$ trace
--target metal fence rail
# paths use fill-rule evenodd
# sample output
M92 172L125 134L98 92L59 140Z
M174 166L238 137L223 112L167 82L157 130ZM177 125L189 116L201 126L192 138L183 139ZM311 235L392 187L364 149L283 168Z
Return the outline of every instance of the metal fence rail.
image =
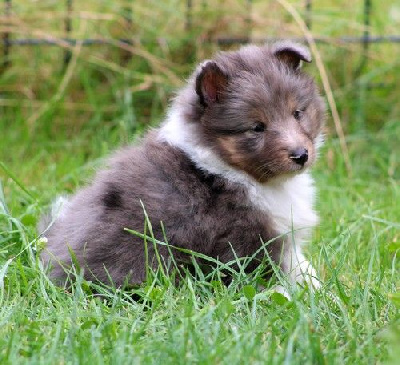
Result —
M5 42L3 37L3 44L7 44L8 48L8 53L11 46L53 46L70 47L80 44L84 46L103 45L134 44L135 42L130 39L97 38L76 39L70 38L44 39L29 38L13 39L9 39ZM313 38L316 43L339 44L354 43L356 44L365 42L365 37L344 36L335 38L327 37L315 37ZM248 42L250 38L242 37L219 37L213 39L212 42L222 45L242 44ZM400 36L370 36L367 40L367 44L397 43L400 43ZM281 38L274 38L270 37L266 38L258 38L252 37L251 41L258 43L271 41L282 40ZM306 38L297 37L289 38L294 41L305 42ZM140 42L145 44L149 42L156 43L156 40L151 40L141 39Z

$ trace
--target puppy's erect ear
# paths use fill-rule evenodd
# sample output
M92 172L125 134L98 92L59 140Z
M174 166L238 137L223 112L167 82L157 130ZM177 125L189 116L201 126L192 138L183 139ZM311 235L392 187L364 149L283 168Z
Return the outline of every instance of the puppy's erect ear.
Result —
M200 65L200 70L197 75L196 80L196 92L200 99L200 103L204 106L209 106L220 101L221 101L222 93L226 89L228 82L228 77L219 67L214 61L207 61Z
M300 69L301 65L301 61L306 61L304 62L310 63L312 60L310 52L308 48L295 42L291 42L287 41L288 42L284 42L276 43L273 47L273 52L275 56L283 62L287 64L294 70Z

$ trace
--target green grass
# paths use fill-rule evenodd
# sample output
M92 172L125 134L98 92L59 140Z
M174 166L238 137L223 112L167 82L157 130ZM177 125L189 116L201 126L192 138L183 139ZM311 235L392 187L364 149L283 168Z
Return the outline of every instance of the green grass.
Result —
M8 209L2 197L1 233L0 308L0 363L89 363L242 363L247 361L253 363L330 364L377 363L386 361L398 338L395 322L399 317L399 266L396 255L400 247L400 212L395 203L400 199L399 171L395 149L400 131L399 124L394 124L375 134L348 136L350 153L354 168L352 179L347 176L337 141L332 138L325 147L315 173L320 193L318 205L322 220L308 251L324 283L321 291L313 293L298 287L288 287L293 293L293 301L287 301L272 291L260 289L258 273L244 277L238 273L232 285L226 288L218 282L187 276L178 287L171 284L170 279L160 275L136 290L136 300L132 300L129 293L103 288L96 288L103 296L93 296L91 286L79 279L69 292L54 286L43 272L37 259L34 222L44 205L26 185L23 190L10 176L4 182L11 197ZM56 193L56 188L48 181L48 197ZM76 166L71 176L86 171Z
M245 2L220 3L215 11L197 6L193 19L193 29L182 39L183 28L175 26L185 19L182 2L152 2L152 12L141 2L135 2L133 27L138 27L141 36L154 40L137 48L141 51L130 59L119 48L97 47L72 52L77 57L69 72L60 65L63 54L58 48L13 49L13 66L0 75L0 364L38 363L43 364L208 363L335 364L398 363L400 335L400 265L397 258L400 248L400 149L399 91L392 86L400 72L395 45L371 46L370 57L361 77L354 75L360 62L356 46L335 47L331 44L320 46L345 130L353 170L349 176L332 122L328 120L326 142L314 172L318 190L318 207L322 221L306 251L323 281L323 288L317 293L283 283L293 295L292 301L287 301L269 288L262 290L258 271L245 277L238 272L229 288L221 285L216 276L213 280L188 275L178 287L160 273L135 290L135 301L128 292L94 286L79 279L69 291L54 286L43 271L37 257L42 244L36 240L36 221L56 194L74 191L88 180L107 154L120 145L134 142L148 126L159 123L173 89L182 84L195 59L207 58L215 47L188 40L201 39L206 34L213 36L236 35L246 30ZM336 1L334 5L315 4L313 28L318 35L331 36L361 32L362 2ZM74 23L75 37L85 37L92 31L97 36L125 36L128 32L114 15L122 12L123 3L88 1L84 8L92 15ZM51 3L41 2L41 13L34 17L37 5L15 0L16 12L27 27L16 26L22 32L41 31L63 37L57 22L64 14ZM283 23L287 35L299 36L297 26L276 2L268 10L277 17L264 17L266 2L254 2L254 36L279 34ZM397 24L392 15L397 5L390 1L381 1L370 26L373 34L393 34ZM358 90L367 81L372 85L383 82L385 87L372 87L363 94ZM165 43L157 43L158 34L165 34ZM103 17L99 27L94 15ZM316 67L307 66L313 73Z

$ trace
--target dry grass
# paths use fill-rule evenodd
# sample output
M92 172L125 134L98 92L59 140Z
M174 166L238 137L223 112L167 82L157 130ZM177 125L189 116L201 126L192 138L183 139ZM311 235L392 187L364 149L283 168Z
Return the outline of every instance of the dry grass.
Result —
M284 37L307 38L309 42L315 37L326 38L328 45L312 46L317 64L333 115L334 127L341 139L342 149L347 155L343 135L330 88L339 103L339 111L344 119L344 130L354 116L363 123L378 124L382 116L382 110L370 113L390 93L384 90L372 90L372 94L377 101L370 109L355 99L361 86L357 82L367 81L385 83L390 88L393 82L390 71L400 66L395 56L397 49L394 45L372 45L368 54L368 62L360 78L357 73L361 60L361 45L336 42L334 37L346 35L361 36L363 31L363 1L359 0L350 3L343 1L313 3L312 22L312 31L306 31L303 20L307 16L303 1L250 2L242 1L215 2L195 1L189 17L186 2L170 0L166 2L88 1L83 4L73 2L72 12L67 12L64 3L27 1L17 0L12 2L13 6L11 15L0 18L0 33L11 32L13 40L33 38L55 42L56 46L16 46L11 48L10 57L13 66L4 71L0 80L0 105L11 107L16 104L32 106L24 114L32 125L54 100L63 99L62 108L91 110L96 107L87 102L89 96L82 88L80 74L84 70L94 70L90 77L94 93L101 93L104 86L112 84L120 89L122 83L135 94L148 92L161 100L161 105L165 105L173 89L180 85L195 61L208 57L217 49L213 41L217 39L237 38L255 40ZM371 35L386 35L395 33L399 22L399 7L389 0L379 4L379 10L373 7L370 29ZM110 44L85 47L71 45L64 41L65 37L80 40L89 38L111 40ZM69 50L73 56L73 67L64 67L63 60ZM68 16L71 20L71 31L67 33L64 26ZM118 42L118 39L131 39L134 46ZM114 106L102 104L100 108L113 111ZM107 98L111 104L115 102L115 95L110 94ZM347 62L337 62L338 57ZM393 96L392 101L400 99Z

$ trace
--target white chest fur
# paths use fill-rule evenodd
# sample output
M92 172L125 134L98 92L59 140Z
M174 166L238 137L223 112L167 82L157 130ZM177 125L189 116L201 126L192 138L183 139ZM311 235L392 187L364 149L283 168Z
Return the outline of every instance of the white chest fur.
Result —
M315 192L312 177L307 173L293 176L288 178L275 181L263 185L256 183L248 187L248 192L250 201L261 210L268 212L274 223L277 231L282 234L292 232L296 244L301 244L304 239L308 236L310 229L318 223L318 218L313 208Z
M221 175L229 181L242 184L247 189L249 201L260 210L268 212L273 222L275 230L281 234L290 233L294 239L294 244L299 245L308 236L309 228L317 224L318 218L313 208L315 194L312 177L307 172L289 177L275 180L264 184L260 184L247 174L230 166L217 156L213 150L201 144L196 130L196 126L185 121L177 108L172 108L167 119L159 131L159 139L183 150L193 161L198 167L210 173Z

